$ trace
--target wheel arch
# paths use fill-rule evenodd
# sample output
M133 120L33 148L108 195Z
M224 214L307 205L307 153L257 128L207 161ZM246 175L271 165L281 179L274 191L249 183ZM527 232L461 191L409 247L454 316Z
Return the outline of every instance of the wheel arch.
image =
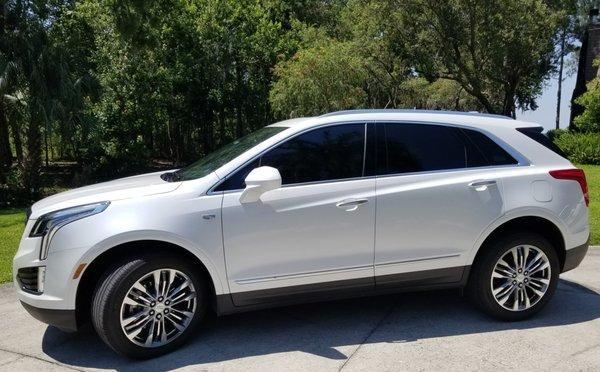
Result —
M106 242L80 261L87 264L78 282L75 301L76 316L78 327L89 320L92 296L101 275L118 259L125 257L149 252L164 251L182 256L194 263L201 271L207 281L210 292L212 307L216 304L215 297L224 292L221 283L217 270L208 257L198 254L198 250L176 243L171 240L148 237L150 238L126 239L112 240L112 244Z
M520 231L534 232L548 239L555 249L557 253L561 270L564 266L566 255L566 244L564 234L558 224L545 216L535 215L521 215L506 219L494 225L480 241L474 253L471 265L474 265L484 250L489 248L492 242L500 236L511 232Z

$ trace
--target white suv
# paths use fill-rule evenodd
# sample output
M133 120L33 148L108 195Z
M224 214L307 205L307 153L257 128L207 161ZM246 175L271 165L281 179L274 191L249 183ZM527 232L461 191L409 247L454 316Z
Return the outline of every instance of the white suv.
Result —
M473 301L487 313L506 320L519 320L538 312L553 297L559 273L575 268L586 254L589 239L587 186L584 173L568 162L543 134L541 126L491 115L424 111L370 110L339 112L317 117L289 120L267 126L228 145L185 168L173 172L145 174L72 190L39 201L30 208L25 231L14 261L14 281L21 303L35 318L66 330L73 330L89 319L102 339L117 352L134 357L150 357L165 353L182 344L211 308L219 315L259 308L336 297L443 288L464 288Z

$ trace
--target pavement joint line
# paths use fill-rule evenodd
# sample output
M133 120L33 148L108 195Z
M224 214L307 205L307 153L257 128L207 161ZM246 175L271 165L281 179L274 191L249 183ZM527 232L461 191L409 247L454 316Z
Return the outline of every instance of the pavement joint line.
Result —
M394 302L390 307L386 313L380 319L366 336L361 342L348 357L340 367L339 366L338 372L342 371L348 363L375 332L383 323L393 312L396 308L396 303Z
M18 355L21 357L17 359L10 362L11 363L3 364L2 366L8 365L19 360L23 359L28 358L36 360L54 365L60 367L80 372L84 372L84 370L79 369L54 361L45 359L32 355L30 355L15 351L6 349L0 348L0 351L3 351L12 354Z
M25 358L26 357L21 355L15 354L19 356L16 359L7 361L2 363L0 363L0 367L5 366L18 361Z

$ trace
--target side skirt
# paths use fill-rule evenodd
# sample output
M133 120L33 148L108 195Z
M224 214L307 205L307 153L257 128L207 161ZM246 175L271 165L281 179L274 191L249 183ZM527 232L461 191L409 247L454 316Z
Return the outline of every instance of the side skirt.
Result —
M267 308L286 306L304 303L310 303L387 294L418 291L455 288L463 288L466 284L470 266L455 267L390 275L374 278L362 278L331 282L277 288L262 290L219 295L216 298L216 311L218 315L223 315Z

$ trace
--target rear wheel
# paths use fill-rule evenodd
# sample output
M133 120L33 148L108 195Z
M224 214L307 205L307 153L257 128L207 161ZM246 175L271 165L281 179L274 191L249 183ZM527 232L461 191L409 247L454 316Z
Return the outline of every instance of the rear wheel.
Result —
M154 254L124 261L106 272L95 292L92 309L92 321L99 336L113 349L123 355L138 358L149 358L172 351L184 342L206 313L206 293L205 284L197 274L198 269L181 259L161 254Z
M498 241L483 251L473 268L468 288L471 299L485 312L495 317L506 320L519 320L524 319L536 313L542 309L554 294L557 285L559 273L559 261L555 249L544 237L530 233L515 233Z

